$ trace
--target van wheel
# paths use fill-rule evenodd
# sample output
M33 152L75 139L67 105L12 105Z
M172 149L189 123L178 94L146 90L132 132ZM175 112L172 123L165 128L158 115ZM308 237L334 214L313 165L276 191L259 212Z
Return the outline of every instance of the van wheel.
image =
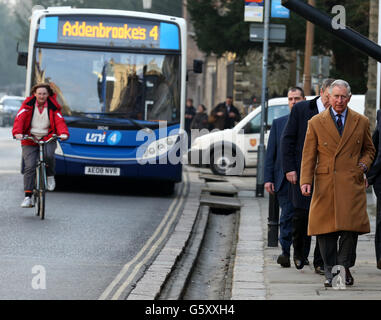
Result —
M243 171L244 167L244 158L239 151L238 155L235 149L230 149L227 153L222 149L216 149L212 152L210 161L212 162L210 166L213 173L217 175L241 175Z

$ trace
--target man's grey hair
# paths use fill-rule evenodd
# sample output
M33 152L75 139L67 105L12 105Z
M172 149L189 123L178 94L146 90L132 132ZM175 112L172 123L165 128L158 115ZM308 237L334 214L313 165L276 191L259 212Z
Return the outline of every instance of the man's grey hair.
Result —
M323 92L328 88L332 85L331 84L336 80L332 78L328 78L324 80L323 81L321 87L321 89Z
M351 88L349 84L349 83L344 80L338 79L339 80L335 80L330 86L329 89L329 93L332 94L332 91L334 87L343 87L347 89L347 95L350 96L351 94Z

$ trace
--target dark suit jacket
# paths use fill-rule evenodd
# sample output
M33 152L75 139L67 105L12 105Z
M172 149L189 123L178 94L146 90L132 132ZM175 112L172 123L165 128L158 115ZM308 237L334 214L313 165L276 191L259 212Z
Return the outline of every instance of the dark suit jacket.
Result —
M289 116L287 115L273 120L267 146L265 165L265 183L270 182L274 183L275 187L275 192L277 192L283 187L284 183L288 183L285 177L281 161L281 137Z
M368 172L367 175L369 185L370 184L374 184L374 187L376 195L379 196L381 192L381 143L380 145L381 137L381 110L377 110L377 124L374 132L372 137L373 143L376 149L376 152L375 159L372 166Z
M303 101L296 104L292 109L281 139L281 149L283 170L285 174L289 172L296 171L298 176L298 181L296 185L290 185L290 199L292 202L294 207L308 210L310 205L311 197L306 197L301 194L300 185L299 186L302 156L305 138L309 120L318 113L317 101L319 97L312 100Z

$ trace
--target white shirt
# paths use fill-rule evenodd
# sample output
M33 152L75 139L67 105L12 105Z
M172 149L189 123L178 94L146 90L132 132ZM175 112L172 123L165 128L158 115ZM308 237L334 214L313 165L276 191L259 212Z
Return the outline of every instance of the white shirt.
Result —
M325 108L323 103L321 97L317 100L318 113L320 113L326 110L326 108Z

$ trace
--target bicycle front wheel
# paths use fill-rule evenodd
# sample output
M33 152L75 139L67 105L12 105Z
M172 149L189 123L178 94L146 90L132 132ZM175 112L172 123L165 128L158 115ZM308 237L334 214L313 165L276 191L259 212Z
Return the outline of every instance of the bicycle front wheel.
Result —
M37 191L37 199L36 206L38 211L38 215L42 221L45 217L45 210L46 182L46 174L45 167L41 166L40 170L39 179L39 188Z
M43 189L42 191L38 191L37 199L38 215L42 221L45 217L45 192Z

